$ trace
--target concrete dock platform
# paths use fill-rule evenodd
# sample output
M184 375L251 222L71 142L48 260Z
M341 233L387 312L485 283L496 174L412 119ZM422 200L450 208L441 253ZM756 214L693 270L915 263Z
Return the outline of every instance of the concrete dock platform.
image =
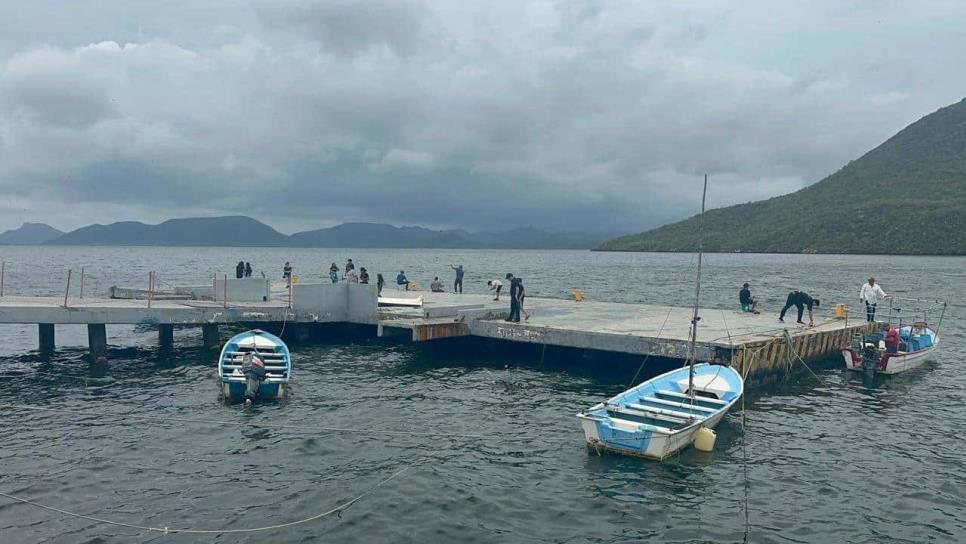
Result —
M49 297L3 296L0 300L0 323L38 324L38 347L43 353L54 350L54 325L88 324L92 355L102 355L106 341L103 329L105 324L157 325L161 347L171 348L174 325L201 327L205 346L217 347L218 325L241 323L252 325L290 323L299 331L308 323L344 323L377 326L377 336L407 338L417 343L464 336L530 344L675 359L688 357L691 308L527 297L525 307L531 319L515 323L506 322L510 302L506 296L495 302L492 295L395 291L388 287L383 294L393 298L422 299L419 306L378 306L375 285L341 284L297 284L292 290L274 285L267 300L225 302L216 298L184 300L102 299L68 299ZM729 309L701 309L696 358L703 361L729 362L749 375L768 375L790 370L799 357L805 361L829 355L848 342L852 335L873 326L859 320L825 319L808 329L791 322L779 323L775 314L756 315Z

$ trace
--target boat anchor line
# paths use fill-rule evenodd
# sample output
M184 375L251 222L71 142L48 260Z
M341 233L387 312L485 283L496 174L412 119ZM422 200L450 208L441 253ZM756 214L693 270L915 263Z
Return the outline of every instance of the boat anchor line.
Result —
M6 493L0 491L0 497L4 497L13 501L77 518L104 524L151 532L157 532L165 534L173 533L196 534L232 534L261 532L281 529L303 524L328 517L334 514L339 515L367 496L372 494L384 485L413 468L421 465L433 456L426 456L423 460L408 465L379 482L361 494L329 510L298 520L272 525L249 528L227 528L211 529L159 527L145 526L111 520L74 512L47 505L28 499Z

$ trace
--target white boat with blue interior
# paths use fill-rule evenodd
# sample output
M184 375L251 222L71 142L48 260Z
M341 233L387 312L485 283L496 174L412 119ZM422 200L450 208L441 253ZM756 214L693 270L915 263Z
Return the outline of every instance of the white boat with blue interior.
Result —
M233 336L224 346L219 357L218 376L221 381L223 394L228 398L245 398L249 401L259 398L280 398L284 396L291 377L291 357L286 344L279 338L269 333L256 329Z

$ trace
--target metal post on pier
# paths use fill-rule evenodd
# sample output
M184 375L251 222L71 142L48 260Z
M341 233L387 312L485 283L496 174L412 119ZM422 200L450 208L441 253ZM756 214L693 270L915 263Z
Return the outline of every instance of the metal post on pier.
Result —
M292 284L291 279L288 283L288 301L287 305L290 310L292 307Z
M227 274L224 275L223 296L223 300L224 308L228 308L228 291Z
M64 301L63 307L67 308L68 304L68 299L71 280L72 271L70 268L68 271L66 283L66 287Z
M148 294L147 301L147 308L151 308L152 301L153 297L154 273L152 270L149 274Z
M4 296L3 295L4 284L5 270L5 262L0 262L0 297Z
M83 265L81 269L80 282L80 291L79 295L82 300L84 298L84 294L85 272L85 268Z

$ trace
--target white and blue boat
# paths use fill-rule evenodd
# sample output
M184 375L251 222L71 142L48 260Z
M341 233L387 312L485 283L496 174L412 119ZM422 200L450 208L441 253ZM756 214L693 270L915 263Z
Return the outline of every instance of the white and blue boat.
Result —
M744 383L741 375L730 367L697 362L697 340L703 252L699 243L695 297L690 335L690 347L686 366L648 380L606 401L577 414L582 426L588 446L595 449L658 460L662 460L701 439L702 449L709 450L713 447L714 433L704 429L713 429L743 394ZM701 210L703 220L707 187L707 176L705 176Z
M742 376L731 367L702 363L693 366L693 394L689 394L690 367L683 367L653 378L583 412L577 414L582 426L588 446L595 449L657 460L662 460L692 444L701 428L713 429L744 392Z
M269 333L256 329L233 336L224 346L219 357L218 374L226 398L245 398L251 401L255 398L280 398L284 396L291 377L291 360L289 351L285 343L279 338Z

